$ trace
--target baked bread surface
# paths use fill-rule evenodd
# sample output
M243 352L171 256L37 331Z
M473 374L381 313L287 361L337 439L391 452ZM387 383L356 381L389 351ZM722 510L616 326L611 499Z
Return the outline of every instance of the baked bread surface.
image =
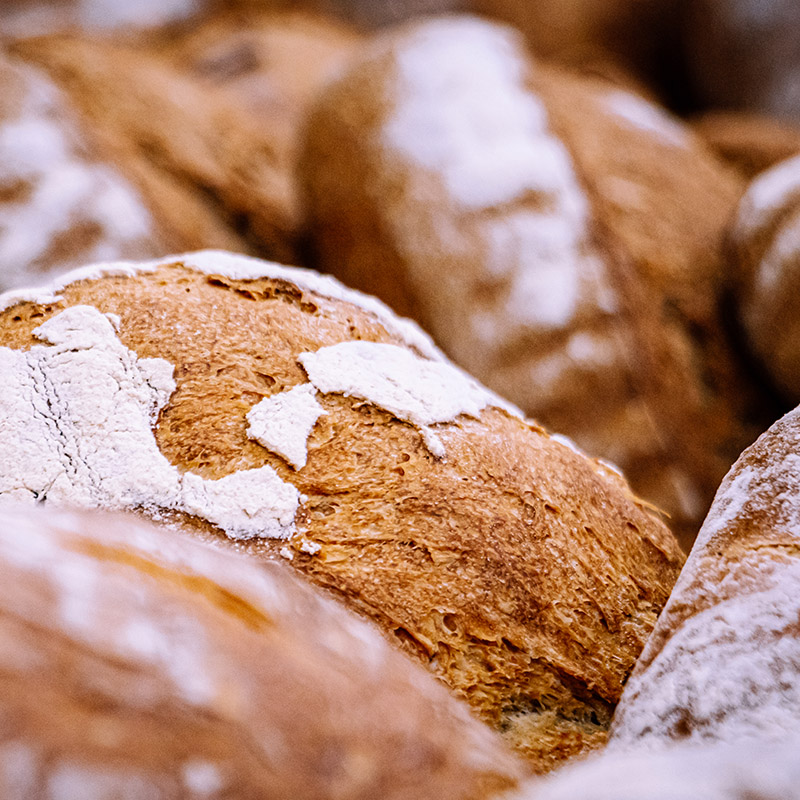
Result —
M538 770L603 741L611 711L684 559L665 525L635 497L619 474L519 416L515 409L448 363L417 327L392 315L383 305L319 275L210 251L140 265L108 265L69 275L58 287L1 297L0 338L6 424L0 452L13 454L0 463L0 498L141 510L149 516L247 551L256 560L286 559L300 572L375 621L529 755Z

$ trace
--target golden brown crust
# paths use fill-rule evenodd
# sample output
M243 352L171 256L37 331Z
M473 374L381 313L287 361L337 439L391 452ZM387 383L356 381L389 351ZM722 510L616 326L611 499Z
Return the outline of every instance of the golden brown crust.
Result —
M71 797L104 787L103 796L218 797L233 791L237 797L360 798L373 797L486 798L517 783L524 770L493 733L479 723L430 676L386 644L377 631L300 583L280 564L251 565L245 559L204 546L178 534L128 518L86 513L0 511L0 556L5 583L0 605L0 641L3 655L0 688L4 697L0 781L5 795Z
M287 260L295 258L298 215L290 176L273 149L271 137L262 135L256 125L231 104L171 67L164 58L132 45L78 35L63 34L13 42L13 54L44 69L80 112L85 126L118 166L139 185L155 215L172 235L170 248L180 250L215 246L240 251L251 249L270 257Z
M375 406L334 394L318 395L325 412L308 438L308 464L297 471L247 437L245 415L260 400L306 381L297 355L354 338L405 346L370 311L275 279L241 280L166 265L152 274L81 281L64 289L62 305L19 304L0 315L0 344L23 349L33 344L32 330L65 307L83 303L120 316L120 341L140 356L162 358L174 365L177 388L159 419L156 435L161 452L179 468L211 479L267 464L305 496L297 516L300 533L288 543L293 567L381 625L473 705L483 718L517 736L522 715L535 730L537 719L557 720L565 734L525 742L538 771L601 740L613 705L682 564L681 551L663 524L635 500L621 477L502 410L486 408L477 420L463 417L436 430L448 453L443 461L432 456L417 430ZM287 554L284 540L253 540L236 546L266 561ZM182 525L228 542L208 524L184 516Z

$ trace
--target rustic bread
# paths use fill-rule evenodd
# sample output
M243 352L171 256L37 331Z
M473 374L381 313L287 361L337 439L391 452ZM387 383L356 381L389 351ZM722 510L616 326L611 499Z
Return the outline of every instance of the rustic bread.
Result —
M321 98L307 125L308 141L301 165L309 215L319 266L421 321L453 359L550 428L572 436L582 448L620 464L638 492L670 513L675 529L690 543L726 469L761 428L749 425L748 395L719 320L718 303L725 277L721 255L722 234L743 185L712 158L687 128L658 108L628 92L531 63L512 31L466 16L416 24L379 38Z
M760 175L751 183L741 202L730 231L730 242L737 269L737 293L739 316L749 344L758 359L785 397L796 404L800 399L800 259L800 155L778 164Z
M85 137L68 102L46 76L32 68L9 59L0 53L0 250L0 289L41 281L43 275L54 270L73 268L92 260L155 256L170 244L137 187L110 164Z
M715 741L735 744L750 740L785 741L800 734L800 630L798 626L800 604L800 408L775 423L739 459L724 480L680 578L627 685L614 720L611 741L615 749L639 747L659 748L678 741Z
M130 509L247 551L255 560L287 559L295 569L376 621L531 758L538 771L602 741L614 703L682 564L682 553L663 523L634 497L619 474L518 416L515 409L448 363L417 327L392 315L383 305L320 275L220 253L198 253L146 264L106 265L73 274L46 291L0 296L0 414L0 499Z
M797 757L800 740L793 738L779 744L701 745L676 746L664 753L606 753L576 765L567 767L545 780L531 781L521 790L503 796L505 800L648 800L800 800L800 763Z
M2 716L0 743L0 793L7 798L238 798L486 798L514 784L525 771L497 737L421 668L389 646L377 630L299 582L283 564L252 565L248 560L130 518L88 513L0 509L0 560L3 576L0 619Z
M16 57L45 71L79 113L82 124L124 174L137 182L157 216L190 247L214 246L238 250L246 249L288 260L295 254L298 219L292 180L274 149L273 138L233 105L180 72L148 48L75 34L62 34L13 42L10 49Z
M692 121L692 127L714 152L746 178L751 179L759 173L780 162L800 153L800 125L753 113L728 111L711 111Z

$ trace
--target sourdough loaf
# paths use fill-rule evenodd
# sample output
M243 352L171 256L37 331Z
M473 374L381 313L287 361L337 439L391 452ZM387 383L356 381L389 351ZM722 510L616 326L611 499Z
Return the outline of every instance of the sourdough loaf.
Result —
M0 793L7 798L266 798L485 798L513 785L524 771L499 738L477 720L424 670L387 645L377 630L299 582L283 564L252 565L246 560L124 516L44 510L0 510L0 559L4 586L0 602L0 690L3 700L0 740Z
M0 297L0 401L5 424L0 430L0 499L138 510L151 517L246 551L257 561L280 559L372 619L530 757L539 771L604 740L610 713L684 559L665 525L634 497L619 474L519 416L515 409L450 364L412 322L400 320L379 303L314 273L208 251L149 263L106 265L71 274L58 287Z
M740 321L753 352L785 397L796 404L800 398L800 156L795 156L776 165L760 175L751 183L740 204L729 234L731 249L737 269L737 296Z
M680 578L627 685L615 717L611 741L614 748L661 748L679 741L711 741L735 744L750 740L786 741L800 734L800 631L797 626L800 607L800 409L783 417L744 452L724 480Z
M376 293L393 307L422 321L453 359L549 427L572 436L585 449L620 464L639 492L670 513L675 529L690 543L725 470L760 428L751 425L748 394L719 320L718 302L725 279L721 250L723 230L740 194L741 181L719 165L684 125L653 105L628 92L530 62L516 35L507 29L467 17L420 22L379 38L321 99L311 117L302 168L309 218L321 268L354 285Z

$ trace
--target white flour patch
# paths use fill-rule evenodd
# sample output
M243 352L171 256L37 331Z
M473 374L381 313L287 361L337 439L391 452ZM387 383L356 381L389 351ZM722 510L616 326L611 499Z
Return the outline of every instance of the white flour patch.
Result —
M38 345L24 351L0 348L0 500L46 501L87 508L122 509L141 507L165 508L188 512L214 523L232 538L287 538L292 532L300 496L294 487L283 482L271 467L241 471L217 480L206 480L190 473L182 474L160 452L152 428L175 388L171 365L163 359L139 358L119 341L111 321L91 306L74 306L51 318L35 331L36 336L50 346Z
M688 135L683 126L669 115L656 106L642 98L625 91L615 90L605 95L605 108L630 126L655 135L665 143L678 147L685 147L688 143Z
M307 462L307 439L320 416L326 413L316 399L316 391L311 384L304 384L265 399L256 405L247 415L248 426L247 435L269 450L276 453L297 469L301 469Z
M767 170L752 181L741 200L732 232L735 238L740 241L753 237L772 220L775 214L793 198L800 200L800 155L786 160Z
M486 406L502 407L511 413L516 411L454 366L441 362L426 361L395 345L360 341L350 341L301 354L298 358L313 385L323 394L336 393L365 400L412 424L419 429L428 448L438 459L445 456L445 447L430 426L453 421L461 414L477 418Z

